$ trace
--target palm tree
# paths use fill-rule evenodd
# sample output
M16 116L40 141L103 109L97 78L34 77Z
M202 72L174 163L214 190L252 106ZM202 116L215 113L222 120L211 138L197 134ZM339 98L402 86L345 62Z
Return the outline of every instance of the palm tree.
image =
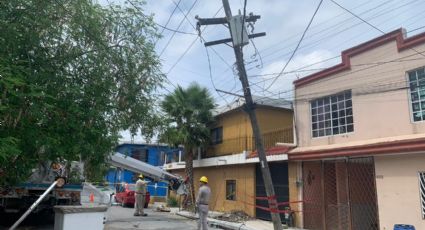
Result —
M197 83L192 83L185 89L179 86L173 92L166 96L161 105L162 109L165 113L167 118L167 124L160 136L161 140L175 146L179 145L183 145L185 150L185 172L188 177L190 186L190 195L193 202L194 196L193 169L193 158L198 147L208 145L210 138L210 130L208 126L213 120L212 110L215 108L214 101L207 89L200 87Z

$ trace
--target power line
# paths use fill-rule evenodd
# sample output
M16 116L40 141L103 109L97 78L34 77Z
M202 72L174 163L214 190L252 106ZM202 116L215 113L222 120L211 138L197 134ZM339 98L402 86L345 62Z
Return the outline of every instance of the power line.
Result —
M171 36L166 44L162 50L159 55L160 58L162 55L168 47L169 45L173 39L176 33L177 32L173 32L172 36ZM195 0L189 9L185 15L184 13L185 17L186 17L193 8L198 1L199 0ZM178 30L180 28L184 21L184 17L180 22L179 25L178 25L176 30Z
M352 26L347 26L345 29L341 30L335 32L334 30L330 30L331 29L348 20L350 19L347 19L336 25L334 25L318 32L314 33L310 36L305 36L304 41L305 41L307 37L309 38L315 35L323 32L329 30L332 32L332 34L330 34L310 44L305 46L301 45L298 49L298 51L305 48L310 47L328 38L329 37L339 34L344 31L352 28L355 26L363 24L361 22L356 24ZM370 18L374 18L379 17L388 13L394 11L394 6L390 7L388 7L383 11L379 11L382 13L377 14ZM373 8L363 12L360 14L364 14L371 11L371 10L376 9L383 6L383 5L393 1L394 0L390 0L380 4L374 7ZM402 5L398 5L397 8L401 8L411 4L418 1L414 0L409 2ZM362 36L362 34L358 35L350 38L351 41L354 38ZM276 54L276 49L273 49L273 54ZM283 56L292 54L289 51L287 54L283 55ZM263 55L263 59L269 55ZM224 73L231 69L229 68L224 72ZM340 13L337 17L341 15L344 15ZM346 42L342 42L339 44L343 44ZM418 15L413 16L417 18ZM262 50L267 50L268 48L264 49ZM271 47L275 48L275 46ZM364 4L360 5L363 6ZM339 54L338 56L335 57L339 57ZM313 28L313 26L310 27Z
M170 31L174 33L184 34L191 35L197 35L196 33L186 32L173 29L167 27L155 22L153 22L154 24L163 29ZM140 14L142 16L146 18L148 18L148 16L144 14L142 10L131 1L133 0L128 0L127 2L133 6Z
M300 47L298 50L302 49L300 48L302 47L303 49L307 48L307 46L311 46L316 44L325 39L328 37L333 36L340 33L353 27L349 26L347 28L342 31L338 31L325 37L306 46L301 46ZM360 14L363 14L379 7L389 2L394 1L392 0L385 2L373 8L363 12ZM333 28L338 25L333 25L335 26L332 26L313 34L312 36L308 36L310 37L315 36L313 35L318 34L325 31ZM389 12L393 11L393 9L391 9L388 11L375 16L373 17L377 17L385 14ZM418 0L414 0L414 1L409 2L399 7L400 8L410 4ZM288 52L288 53L283 56L288 55L292 53L293 52ZM363 24L361 23L359 23L353 26L359 25ZM230 68L223 72L224 73L231 69ZM357 37L361 36L361 34L360 33L359 36L354 36ZM307 35L304 39L304 40L308 37ZM274 49L274 54L276 53ZM343 14L338 15L339 16ZM346 21L350 19L345 20ZM340 24L344 22L339 23ZM352 40L352 39L353 38L349 39ZM336 56L339 57L339 56L340 55Z
M170 68L167 72L167 76L175 67L183 58L188 52L192 47L194 45L198 38L197 38L192 41L192 42L189 46L177 60ZM220 58L225 64L229 66L230 65L226 62L225 62L224 58L222 58L213 48L213 50ZM221 11L222 7L220 7L215 14L214 17ZM191 23L189 19L186 17L185 17L189 22L192 26L193 27L195 28ZM200 38L203 41L205 41L201 35ZM202 32L205 31L206 27L202 30Z
M341 78L340 80L335 80L333 81L334 85L336 83L345 81L345 79L342 79L341 77L365 70L370 69L386 64L397 62L415 61L419 60L423 60L425 58L415 58L403 60L403 59L419 55L416 53L408 55L398 58L392 59L387 61L371 63L366 63L354 65L351 66L369 66L364 68L349 72L338 76L338 78ZM270 96L271 97L285 93L293 92L295 90L293 89L289 89L291 90L283 91L284 92L271 93ZM375 74L367 74L357 78L357 80L358 80L379 74L382 74L382 72ZM259 82L250 84L253 86L259 86L257 85L263 82L261 81ZM319 82L313 82L309 85L320 84L320 82ZM393 69L391 70L384 73L390 73L394 70ZM386 54L384 54L380 56L384 56ZM421 51L422 53L425 52L425 51Z
M226 64L230 69L231 67L217 51L212 47L211 48L216 55L221 59L224 64ZM195 27L187 16L189 14L183 16L185 17L185 18L192 27L193 29L197 30L196 27ZM207 41L203 38L202 33L203 32L206 30L204 28L201 33L198 34L202 42L203 42ZM214 15L213 17L214 17L224 8L221 6ZM181 8L177 6L179 10L183 13L182 9ZM169 71L171 71L170 69Z
M341 8L348 12L355 17L372 27L377 30L380 31L380 32L385 34L386 33L375 26L363 19L362 18L355 14L351 11L339 4L333 0L329 0Z
M312 47L317 44L318 44L324 40L330 38L348 30L352 29L357 26L363 24L362 22L352 25L350 25L346 23L344 24L345 21L349 21L347 19L333 26L327 28L311 35L305 38L311 38L315 35L325 31L330 30L330 33L327 35L317 40L306 45L300 47L299 49L305 49L308 47ZM367 19L373 19L394 11L394 10L395 9L391 8L388 10L380 13L373 16ZM404 4L400 6L398 6L398 9L402 8L415 2L419 0L414 0L412 1ZM284 49L284 48L276 50L272 53L264 56L265 60L269 56L277 54L277 51ZM270 60L270 61L291 54L291 51L288 52L276 58ZM348 40L352 40L353 38L362 36L362 33L357 35ZM363 14L372 10L368 8L368 10L361 13L362 14ZM383 3L378 6L373 8L375 9L383 5L385 3ZM338 30L331 30L331 29L335 28L337 26ZM343 42L339 44L343 44L347 42L345 41ZM346 25L349 25L345 27L342 26L346 24ZM417 15L413 16L417 18ZM291 45L289 45L285 47L288 47Z
M273 54L276 50L276 46L277 46L292 38L296 38L297 36L302 34L302 32L293 35L286 39L273 44L268 47L261 50L263 53L264 51L272 49ZM338 18L344 15L345 15L345 13L341 13L320 23L316 26L311 26L313 27L309 30L311 31L322 25L324 25L328 23L329 22L335 22L336 18ZM341 24L343 24L350 20L351 19L346 19L334 25L330 26L317 32L311 34L310 37L314 37L313 36L321 33L337 26ZM363 14L377 8L381 6L390 2L395 1L393 0L389 0L382 3L375 7L369 8L365 11L360 14ZM371 3L373 3L373 1L366 1L362 3L361 3L353 8L354 9L360 8L367 5ZM289 46L291 45L286 45Z
M225 101L228 106L229 104L229 103L225 97L223 96L222 95L218 90L215 85L212 75L212 71L211 67L210 56L208 50L208 49L209 48L205 47L206 54L207 56L209 71L210 78L212 85L214 89L221 98Z
M345 25L352 19L350 18L343 20L335 24L320 30L318 32L310 33L312 34L306 38L311 38L322 33L329 31L334 31L331 29L340 27L341 25ZM376 9L394 0L390 0L382 3L374 7L368 9L360 13L360 14L364 14ZM276 51L279 51L292 46L293 45L289 44L282 48L277 49L273 49L272 53L267 55L264 55L264 57L267 57L276 53ZM335 21L335 17L332 17L334 18L328 20L323 23L318 24L319 26L325 24L329 21ZM263 51L267 50L271 48L275 48L277 44L275 44L269 48L264 49ZM336 16L337 17L344 15L344 13L342 13ZM282 40L279 44L285 44ZM295 35L290 37L291 38L297 36ZM357 6L359 7L364 5L366 4L361 4L363 5ZM311 30L310 31L314 29L314 25ZM369 1L367 4L371 2L373 1ZM297 41L295 41L294 43L295 45ZM300 34L302 33L299 33L296 35ZM418 0L413 0L416 1Z
M176 5L176 6L173 10L169 17L168 18L166 23L164 27L165 27L167 27L176 10L177 10L178 4L180 4L181 0L179 0L179 1ZM161 32L160 31L160 35L162 35L165 29L166 28L163 28ZM156 45L160 38L158 37L155 43L155 45Z
M261 83L274 79L274 77L272 78L267 78L255 83L253 83L254 87L255 85L257 86ZM319 62L313 63L312 65L308 65L310 66L326 61L339 57L340 56L336 56ZM382 62L374 62L376 63L362 64L355 64L351 66L356 66L367 65L378 64ZM304 69L304 67L297 69L294 71L288 71L287 73L283 73L281 74L286 74L294 72L301 72L298 70ZM383 64L385 64L389 62L401 62L404 60L399 61L395 60L396 61L392 60L393 61L384 61ZM262 76L273 75L273 74L261 74L257 76ZM421 52L415 51L416 53L421 55L424 56ZM385 56L385 54L384 54L380 56ZM417 28L418 29L413 29L415 30L419 29ZM319 70L321 69L316 69ZM420 26L419 28L421 28ZM326 69L325 67L324 69ZM306 71L308 71L307 69Z
M163 29L170 31L174 33L184 34L189 35L196 35L197 37L197 34L196 33L188 32L181 31L173 29L167 28L169 27L162 26L162 25L155 22L155 24Z
M315 11L310 20L301 37L299 41L292 54L285 65L280 72L280 73L273 81L265 90L268 90L276 81L280 76L281 72L282 74L294 56L304 37L315 17L323 1L324 0L320 0L320 1Z
M357 15L355 14L351 11L339 4L333 0L330 1L332 2L338 6L351 14L368 25L381 32L381 33L385 34L386 33L375 26L363 19ZM425 55L417 51L413 48L409 48L412 50L423 56L425 56Z

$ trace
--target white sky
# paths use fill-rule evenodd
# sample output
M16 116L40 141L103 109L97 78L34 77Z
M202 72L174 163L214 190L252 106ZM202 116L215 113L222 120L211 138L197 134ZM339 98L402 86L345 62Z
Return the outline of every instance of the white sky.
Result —
M251 12L262 17L255 24L255 33L266 32L267 36L253 39L258 50L257 56L252 43L244 47L244 55L249 78L251 85L252 94L292 99L292 81L298 77L303 77L316 71L306 71L282 75L275 82L268 91L263 90L269 87L276 75L260 76L252 75L279 73L287 61L294 49L320 0L247 0L247 14ZM217 93L213 86L213 81L216 88L234 93L241 94L241 84L231 68L235 61L234 53L231 47L224 45L218 45L208 48L211 61L212 79L210 75L205 47L196 36L176 33L166 49L163 49L174 32L164 30L162 39L156 44L156 50L158 54L163 53L160 57L163 64L163 72L167 74L169 80L175 85L187 86L194 81L209 89L217 104L223 106L235 100L234 96ZM341 51L374 38L382 34L337 6L329 0L324 0L312 24L294 57L284 72L293 70L340 55ZM419 0L335 0L340 4L383 31L388 32L403 27L409 32L408 37L425 31L425 16L423 12L425 8L425 1ZM179 6L185 13L196 2L193 8L187 16L192 24L196 25L195 15L205 18L210 18L222 7L222 0L181 0ZM148 0L144 12L154 14L155 21L164 26L179 0ZM185 18L183 13L177 9L166 27L192 33L197 33ZM201 36L208 41L226 38L230 37L228 29L221 25L207 26ZM331 66L340 62L340 57L328 61L304 68L308 69L318 69ZM234 15L243 8L243 0L229 0ZM174 85L168 84L164 86L170 91L174 90ZM130 140L128 133L123 133L123 140ZM216 17L225 17L222 8ZM123 0L108 0L122 5ZM187 50L195 39L198 39L188 51ZM141 141L140 137L136 137L135 141ZM102 4L107 0L99 0ZM265 78L270 80L262 82ZM215 52L219 53L220 57Z

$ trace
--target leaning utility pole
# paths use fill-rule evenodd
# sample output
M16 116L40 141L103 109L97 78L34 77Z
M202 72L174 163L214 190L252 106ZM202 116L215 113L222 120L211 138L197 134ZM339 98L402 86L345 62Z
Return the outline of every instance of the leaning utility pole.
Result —
M278 207L270 172L263 144L260 130L255 111L255 105L253 101L248 80L243 57L243 46L248 43L248 39L265 35L265 33L253 34L248 36L245 30L245 22L254 22L261 17L260 16L250 15L244 19L241 15L237 16L232 15L228 0L222 0L226 16L226 18L221 18L203 19L196 16L198 28L202 25L222 24L227 23L231 35L231 39L226 39L210 42L206 42L205 46L220 44L230 42L232 42L236 59L237 68L238 68L239 77L243 87L245 102L245 109L249 116L254 134L256 147L259 159L269 205L272 219L275 230L282 230L282 225L280 215L278 212Z

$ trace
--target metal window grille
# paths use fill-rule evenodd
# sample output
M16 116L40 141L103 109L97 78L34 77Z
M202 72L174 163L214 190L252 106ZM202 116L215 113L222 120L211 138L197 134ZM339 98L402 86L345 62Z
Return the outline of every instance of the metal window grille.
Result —
M312 136L317 137L335 135L354 131L354 126L353 115L351 90L336 94L316 99L311 101L312 129Z
M226 200L236 200L236 180L226 180Z
M211 144L216 145L214 144L219 144L223 142L223 127L218 127L211 130Z
M310 162L303 162L303 188L304 206L303 210L304 216L304 227L307 229L311 229L320 230L324 229L323 210L323 204L322 193L323 195L322 186L322 166L320 161L314 161Z
M424 121L425 119L425 68L421 68L416 70L408 72L409 84L410 98L412 111L413 121L415 122L420 121Z
M420 192L421 204L422 218L425 219L425 172L419 172L419 184Z
M304 221L306 229L347 230L379 230L379 225L376 193L374 161L372 157L366 157L362 158L353 158L337 160L332 160L308 162L303 162Z

